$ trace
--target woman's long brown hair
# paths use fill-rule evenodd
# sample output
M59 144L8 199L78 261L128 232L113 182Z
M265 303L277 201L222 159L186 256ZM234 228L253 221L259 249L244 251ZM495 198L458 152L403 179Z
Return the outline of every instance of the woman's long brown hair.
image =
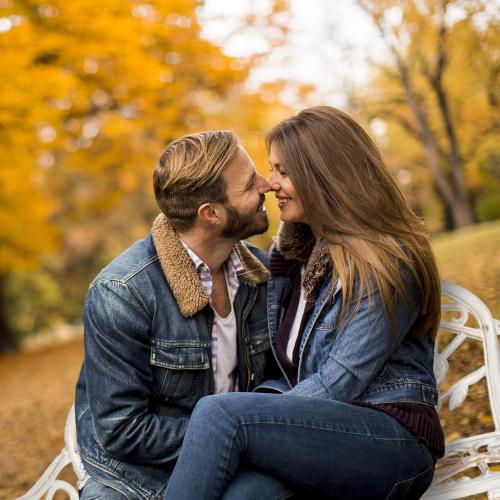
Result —
M266 136L268 148L273 144L277 149L280 159L302 202L307 220L316 238L324 239L329 247L333 265L333 282L340 278L342 286L342 304L339 322L347 321L358 309L365 290L371 302L375 286L379 290L394 333L396 332L394 305L395 293L408 303L408 276L412 276L420 299L420 314L412 330L415 335L425 335L434 340L438 330L440 311L440 281L435 261L424 226L406 201L389 172L376 146L365 131L346 113L328 106L319 106L306 109L275 126Z

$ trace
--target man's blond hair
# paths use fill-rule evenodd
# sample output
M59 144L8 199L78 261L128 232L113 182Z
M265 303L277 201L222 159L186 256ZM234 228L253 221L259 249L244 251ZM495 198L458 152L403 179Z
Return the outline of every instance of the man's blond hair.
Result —
M155 196L158 204L163 213L168 217L176 230L180 232L185 232L192 228L197 214L198 207L206 202L223 203L227 202L226 184L222 175L224 171L234 159L238 146L238 139L232 131L207 131L181 137L168 145L159 158L158 162L153 174L153 181Z

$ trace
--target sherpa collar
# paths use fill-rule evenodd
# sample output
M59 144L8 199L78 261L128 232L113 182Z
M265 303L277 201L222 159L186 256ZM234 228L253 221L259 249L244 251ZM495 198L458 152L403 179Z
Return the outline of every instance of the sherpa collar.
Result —
M209 302L209 298L202 285L193 263L187 252L184 248L177 233L166 216L161 213L153 223L151 232L162 269L168 282L183 317L190 317L202 310ZM259 259L252 254L243 242L237 242L234 248L243 266L243 271L238 273L238 277L243 279L253 285L257 285L268 281L269 272Z
M318 292L324 279L332 268L332 263L330 253L327 245L325 241L320 239L316 241L309 226L305 224L293 223L281 223L276 242L277 249L285 258L296 260L306 264L302 278L302 286L307 296L313 295Z

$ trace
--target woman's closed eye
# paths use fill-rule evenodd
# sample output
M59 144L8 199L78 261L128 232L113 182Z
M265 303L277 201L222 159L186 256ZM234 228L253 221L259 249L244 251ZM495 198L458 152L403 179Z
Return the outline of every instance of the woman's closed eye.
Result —
M272 167L272 166L268 168L269 172L274 173L272 172L277 172L280 176L285 177L287 176L287 172L282 169L276 168L278 167Z

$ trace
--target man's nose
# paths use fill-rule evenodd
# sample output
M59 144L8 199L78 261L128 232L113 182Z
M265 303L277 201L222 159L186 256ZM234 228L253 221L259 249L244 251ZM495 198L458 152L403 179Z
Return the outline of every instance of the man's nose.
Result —
M259 193L263 194L269 192L271 189L270 183L261 175L260 174L258 175L259 179L259 190L258 188Z
M270 176L268 181L270 188L270 190L274 191L278 191L280 188L279 182L277 181L274 170L273 171Z

